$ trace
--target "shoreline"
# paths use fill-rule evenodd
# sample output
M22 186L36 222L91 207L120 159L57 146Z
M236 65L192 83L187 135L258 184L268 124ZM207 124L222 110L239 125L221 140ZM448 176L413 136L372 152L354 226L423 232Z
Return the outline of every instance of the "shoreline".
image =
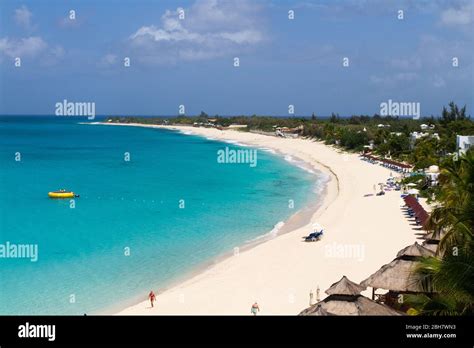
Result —
M250 304L257 300L262 307L262 314L297 314L309 305L309 290L321 289L321 300L325 297L323 291L345 274L355 282L363 280L393 258L398 250L416 240L415 235L399 210L399 195L391 193L382 197L361 198L363 194L372 191L372 185L388 178L390 170L360 161L356 154L343 153L329 146L307 139L287 139L252 133L185 126L167 126L136 124L116 124L100 123L101 125L130 126L165 129L204 137L218 141L239 143L259 149L267 148L276 151L278 155L289 155L308 164L314 169L327 175L332 179L326 183L320 204L315 206L307 223L278 234L241 250L237 257L229 256L208 262L206 266L158 293L156 306L152 309L146 300L118 311L119 315L203 314L228 314L247 315ZM327 253L339 245L359 245L364 255L333 257ZM310 233L311 225L319 221L325 230L325 236L322 241L315 243L303 243L301 237ZM390 238L381 238L376 234L380 226L371 221L370 210L380 210L376 220L381 226L390 219L394 222L387 227L391 232ZM388 215L385 209L390 206L393 211ZM351 234L351 229L360 232ZM359 262L358 267L354 267L354 262ZM391 204L379 204L384 201Z
M311 197L306 205L297 211L284 221L284 226L283 224L273 236L272 232L276 227L276 224L272 230L260 235L237 246L239 253L244 253L268 241L295 230L311 224L312 220L319 211L330 204L328 198L336 199L339 185L337 176L327 167L322 164L318 166L303 159L298 156L294 156L296 161L289 161L285 159L285 154L277 149L267 148L265 149L254 144L229 141L222 139L209 138L204 135L196 134L187 128L194 129L196 127L188 126L171 126L149 125L131 123L129 124L96 122L89 123L85 122L80 124L116 126L124 126L148 128L163 129L169 131L179 132L184 135L193 135L202 137L211 140L236 145L242 145L252 147L261 151L272 150L272 154L279 157L290 165L299 166L296 162L301 162L304 166L303 170L311 170L315 176L322 179L320 183L320 190L312 192L313 196L317 195L318 200L314 201L315 197ZM166 286L155 292L158 297L162 294L197 276L209 270L220 263L234 256L234 251L228 251L178 276ZM132 303L132 305L125 306L117 305L109 306L104 313L119 314L127 309L143 302L135 300L140 296L134 296L133 298L121 303ZM328 187L334 180L337 184L335 187L334 197L329 197L328 191Z

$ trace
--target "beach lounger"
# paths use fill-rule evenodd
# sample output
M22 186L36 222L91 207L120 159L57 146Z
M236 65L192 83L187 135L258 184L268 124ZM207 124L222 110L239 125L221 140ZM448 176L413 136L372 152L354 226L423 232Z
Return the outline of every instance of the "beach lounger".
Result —
M308 236L305 239L306 242L310 242L319 241L323 235L323 231L319 232L314 232L312 233Z

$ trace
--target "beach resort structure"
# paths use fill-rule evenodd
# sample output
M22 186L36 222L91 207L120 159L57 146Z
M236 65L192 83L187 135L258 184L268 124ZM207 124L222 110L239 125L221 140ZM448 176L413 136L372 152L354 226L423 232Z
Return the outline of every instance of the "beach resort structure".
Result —
M233 129L246 129L248 126L244 124L245 125L237 124L232 124L230 125L226 128Z
M424 131L427 130L431 130L435 129L435 125L429 124L430 125L425 124L421 124L420 127L420 129Z
M404 314L385 305L376 302L360 294L367 288L351 281L344 275L339 281L333 284L325 291L329 296L325 298L325 299L302 311L299 315L308 316L353 315L402 315Z
M439 177L440 171L438 166L437 165L433 165L423 171L427 179L430 186L438 186L439 182Z
M284 127L274 127L275 129L275 135L279 137L283 137L296 138L303 132L304 128L301 124L300 126L292 128Z
M439 254L440 253L439 246L440 241L443 235L444 234L440 232L442 231L432 231L434 232L429 232L422 237L424 240L421 245L425 248L430 250L437 254Z
M410 133L410 147L413 148L417 140L418 140L425 137L431 137L435 139L440 140L439 134L438 133L420 132L415 132L417 131Z
M351 281L345 276L331 286L326 292L329 296L306 309L302 311L299 315L327 316L336 315L405 315L399 310L408 310L401 300L405 294L427 293L419 275L414 271L422 258L436 255L441 236L438 232L428 232L423 237L424 241L421 245L417 242L400 250L393 261L383 266L377 271L359 284ZM428 214L413 195L406 195L404 199L407 207L411 212L410 216L414 218L418 225L427 231ZM372 287L372 299L365 297L360 293L368 288ZM375 293L379 289L384 289L385 293Z
M366 153L361 155L362 159L370 162L375 164L379 164L387 168L392 169L396 171L406 173L412 171L413 167L412 165L392 160L392 159L383 158L381 157L375 156L369 153Z
M372 287L372 297L385 304L392 305L398 302L401 294L425 293L425 289L421 285L421 278L414 272L421 258L436 255L433 251L415 242L415 243L399 251L395 259L391 262L383 266L376 272L360 283L365 287ZM382 294L376 294L376 289L381 289L388 290L388 293Z
M473 146L474 146L474 135L470 136L466 136L458 135L456 137L456 147L458 150L458 154L465 154L467 150Z

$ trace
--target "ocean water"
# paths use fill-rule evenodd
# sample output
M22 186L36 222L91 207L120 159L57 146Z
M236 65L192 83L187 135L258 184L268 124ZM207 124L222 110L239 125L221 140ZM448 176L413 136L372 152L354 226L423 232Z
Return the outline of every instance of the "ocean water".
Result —
M200 137L164 130L79 124L78 118L38 117L0 117L0 244L36 244L39 250L36 263L24 258L0 258L0 314L66 314L105 313L112 308L126 304L140 296L144 299L151 288L160 291L181 276L216 258L269 232L281 221L288 218L315 196L321 177L298 167L264 149L259 149L257 166L252 168L247 164L217 164L217 151L226 147L238 150L239 144L228 144ZM48 198L47 192L61 188L72 190L79 195L73 208L69 199L57 200ZM295 208L289 210L289 200L294 200ZM129 152L130 162L124 159Z

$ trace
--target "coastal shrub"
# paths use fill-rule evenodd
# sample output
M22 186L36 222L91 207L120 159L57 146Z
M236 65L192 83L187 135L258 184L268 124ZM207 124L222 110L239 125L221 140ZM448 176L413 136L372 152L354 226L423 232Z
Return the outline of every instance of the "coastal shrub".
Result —
M361 150L368 142L368 138L366 132L359 130L358 131L353 129L343 128L341 131L340 141L340 145L350 150Z

